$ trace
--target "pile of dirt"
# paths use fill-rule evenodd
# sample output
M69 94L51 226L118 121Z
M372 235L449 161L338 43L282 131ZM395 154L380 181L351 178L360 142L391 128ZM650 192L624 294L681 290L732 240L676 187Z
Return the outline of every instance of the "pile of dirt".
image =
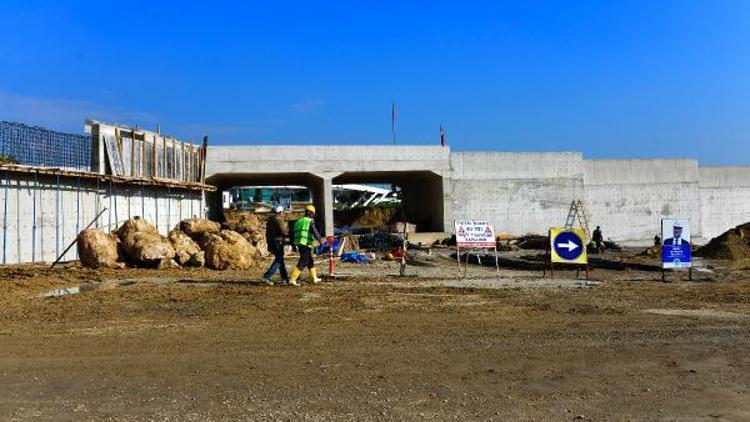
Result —
M257 249L252 245L242 236L236 232L228 230L221 230L219 234L211 234L207 235L202 246L205 253L206 266L217 270L234 269L240 270L249 268L253 266L257 253Z
M164 268L170 265L175 255L175 251L170 241L165 237L159 234L157 229L146 220L139 217L134 217L126 221L116 232L121 242L124 251L129 261L136 266L150 268Z
M400 211L400 207L368 207L364 208L358 208L343 210L334 210L334 218L337 224L341 226L364 227L388 227L401 221Z
M205 254L194 240L184 232L176 229L169 233L168 238L172 245L175 251L175 259L178 264L182 266L195 267L201 267L205 265Z
M78 235L77 244L78 252L82 265L89 268L100 268L104 267L115 268L124 268L124 263L120 251L119 238L115 235L106 233L99 229L91 228L83 231Z
M707 258L716 259L737 260L750 258L750 223L745 223L727 231L711 240L710 242L696 251L695 255Z

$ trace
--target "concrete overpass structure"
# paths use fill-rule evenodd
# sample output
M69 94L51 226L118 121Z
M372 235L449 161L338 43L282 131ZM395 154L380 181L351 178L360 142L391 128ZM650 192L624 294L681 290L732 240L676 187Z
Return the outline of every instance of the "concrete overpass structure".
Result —
M219 191L242 185L281 184L299 184L310 188L327 233L333 230L332 185L347 183L392 183L402 188L406 210L410 220L417 223L420 231L452 231L453 219L488 219L493 221L498 232L521 234L529 232L544 233L549 226L563 225L571 200L583 199L592 224L602 226L606 237L625 242L646 242L656 235L661 217L691 218L694 239L710 238L736 225L750 221L750 167L701 167L693 159L661 159L585 160L579 152L511 153L501 152L452 152L449 148L426 146L228 146L208 148L207 183L217 186ZM209 206L216 208L215 200Z

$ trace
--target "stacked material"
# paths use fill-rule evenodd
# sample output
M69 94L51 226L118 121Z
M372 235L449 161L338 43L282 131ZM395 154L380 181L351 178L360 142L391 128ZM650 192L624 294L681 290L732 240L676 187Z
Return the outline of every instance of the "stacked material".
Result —
M696 251L696 255L707 258L718 259L737 260L750 258L750 223L745 223L727 231L712 240L707 244Z

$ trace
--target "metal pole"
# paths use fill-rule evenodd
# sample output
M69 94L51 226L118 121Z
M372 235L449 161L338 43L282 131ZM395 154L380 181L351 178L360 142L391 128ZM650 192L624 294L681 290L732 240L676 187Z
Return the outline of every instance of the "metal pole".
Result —
M108 210L112 208L112 182L113 181L109 180L109 206ZM108 231L112 231L112 213L108 211L108 220L109 222L108 227Z
M36 261L35 249L36 243L36 208L37 188L38 184L37 179L38 172L34 172L34 186L32 190L32 262Z
M145 205L144 192L144 188L145 187L141 186L141 209L142 207L141 214L141 218L146 218L145 213Z
M3 264L6 264L7 260L6 261L7 245L7 210L8 197L9 177L9 171L6 170L6 177L4 189L4 207L3 230Z
M76 215L76 237L80 232L80 196L81 180L80 176L78 176L77 181L77 192ZM76 259L80 258L79 257L78 254L78 250L76 250Z
M21 215L20 208L20 180L17 180L16 193L16 237L17 263L20 264L21 262L21 243L20 220L20 213Z
M74 240L68 245L61 255L59 255L55 261L51 264L50 268L52 268L57 264L73 245L77 243L78 237L77 235ZM99 218L104 212L108 210L106 207L100 211L97 215L84 229L84 231L91 227Z
M170 230L171 224L171 190L168 186L167 189L167 230Z
M55 246L55 250L56 256L59 255L60 228L60 178L59 173L56 177L56 218L55 241L56 239Z
M96 188L95 205L95 209L99 211L100 205L100 181L97 177L96 182ZM96 226L98 228L99 228L99 224L97 219Z

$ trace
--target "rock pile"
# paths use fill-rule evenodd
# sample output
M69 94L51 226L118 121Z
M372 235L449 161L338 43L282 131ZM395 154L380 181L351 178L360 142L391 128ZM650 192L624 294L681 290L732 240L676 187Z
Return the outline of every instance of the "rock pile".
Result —
M205 266L216 270L233 269L246 269L254 266L261 254L255 245L265 245L265 237L263 232L259 230L257 221L244 222L242 226L237 226L244 231L240 233L232 230L222 230L220 223L199 219L188 219L181 222L165 237L148 221L137 216L128 220L111 235L99 229L86 229L78 235L78 248L82 265L92 268L129 266L147 268L163 268L171 266L200 267Z
M266 241L265 232L266 222L262 220L255 214L235 210L232 214L225 213L226 221L226 229L239 233L242 237L254 247L256 256L255 259L269 255Z

